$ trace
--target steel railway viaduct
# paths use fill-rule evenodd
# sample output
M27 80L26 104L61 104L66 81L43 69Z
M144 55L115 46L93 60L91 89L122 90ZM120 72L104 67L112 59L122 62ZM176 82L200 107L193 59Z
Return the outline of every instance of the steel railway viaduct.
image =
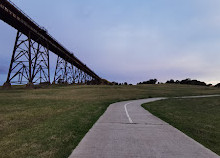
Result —
M94 72L90 69L75 56L63 46L55 39L42 27L41 27L29 17L21 10L14 4L8 0L0 0L0 19L13 27L17 30L17 34L15 42L10 65L8 73L7 80L4 84L5 87L11 86L11 84L26 84L27 86L31 86L35 84L51 84L50 78L49 55L49 51L53 52L58 56L57 61L55 73L53 83L66 83L73 84L71 83L82 84L97 84L106 83L107 81L102 79Z

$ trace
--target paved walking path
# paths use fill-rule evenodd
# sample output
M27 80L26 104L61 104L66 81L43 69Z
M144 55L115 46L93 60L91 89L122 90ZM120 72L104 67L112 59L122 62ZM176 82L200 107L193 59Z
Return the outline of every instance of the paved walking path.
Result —
M153 115L141 107L141 104L158 100L165 98L151 98L149 99L144 99L140 100L130 101L115 103L110 105L105 113L100 118L90 130L79 144L70 156L70 158L219 158L219 156L203 146L173 127Z

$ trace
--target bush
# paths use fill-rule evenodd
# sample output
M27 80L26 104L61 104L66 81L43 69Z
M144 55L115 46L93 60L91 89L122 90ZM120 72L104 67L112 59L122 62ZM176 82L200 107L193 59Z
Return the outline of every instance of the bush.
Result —
M156 84L157 83L157 79L149 79L151 80L141 82L137 84Z

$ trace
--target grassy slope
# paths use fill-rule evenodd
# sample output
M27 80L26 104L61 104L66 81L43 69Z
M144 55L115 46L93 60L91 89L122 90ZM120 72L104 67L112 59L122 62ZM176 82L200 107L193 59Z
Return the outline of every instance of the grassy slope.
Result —
M0 157L67 157L76 146L86 133L103 113L111 102L112 103L123 100L145 98L151 97L192 95L209 94L213 94L220 93L220 89L206 87L175 85L151 85L143 86L71 86L63 87L57 86L46 89L23 90L18 88L11 90L0 90Z
M182 131L208 148L220 155L220 97L211 97L213 98L181 99L171 99L154 102L147 104L143 105L146 109L166 122L177 128Z

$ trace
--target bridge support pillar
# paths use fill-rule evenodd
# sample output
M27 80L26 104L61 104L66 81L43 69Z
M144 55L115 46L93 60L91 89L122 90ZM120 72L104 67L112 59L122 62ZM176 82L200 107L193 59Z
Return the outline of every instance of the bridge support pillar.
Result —
M36 83L45 84L50 84L49 60L49 52L48 48L44 47L39 43L41 43L41 39L39 38L36 42L32 40L31 39L31 34L30 32L28 37L18 31L17 34L15 42L11 60L8 73L7 80L4 84L4 87L10 87L12 83L19 84L26 84L28 88L29 87L34 87L32 86Z
M53 84L84 84L91 83L92 79L92 77L87 74L83 71L79 69L73 65L66 61L62 58L58 56L57 61L55 73L54 78Z
M66 61L60 57L58 55L57 61L55 73L54 78L53 84L75 84L77 82L78 78L78 69L73 65Z
M56 66L54 78L53 84L58 84L56 83L61 84L67 83L66 82L66 81L67 75L66 77L67 71L66 72L67 68L66 70L67 65L67 61L66 61L60 57L58 55Z

